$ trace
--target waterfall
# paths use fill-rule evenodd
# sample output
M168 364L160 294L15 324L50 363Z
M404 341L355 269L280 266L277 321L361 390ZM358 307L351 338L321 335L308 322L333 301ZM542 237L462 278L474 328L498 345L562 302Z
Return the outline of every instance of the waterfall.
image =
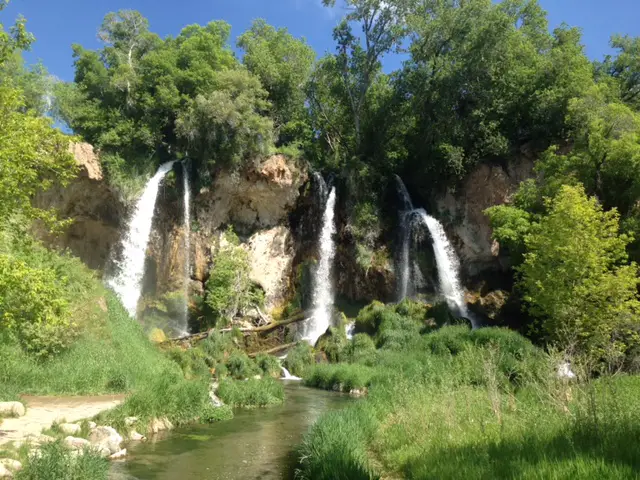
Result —
M282 374L282 375L281 379L286 380L298 381L303 380L299 377L291 375L289 371L283 366L281 366Z
M305 323L304 338L314 345L319 337L324 334L330 325L333 302L333 292L331 274L331 270L335 253L335 245L334 240L335 228L334 221L336 197L335 186L330 191L323 214L322 227L319 242L319 259L313 285L313 314Z
M345 326L345 331L347 340L352 340L354 336L355 332L355 321L352 321Z
M459 277L459 261L455 251L448 239L441 223L434 218L428 215L423 209L419 209L417 213L428 229L431 235L437 267L440 290L450 308L460 316L468 319L471 321L473 328L476 328L475 320L468 310L466 304L464 297L464 291L460 284Z
M459 279L459 261L455 251L448 239L441 223L426 213L424 209L414 209L410 196L402 180L396 175L397 191L403 203L403 209L400 213L401 247L398 270L399 284L399 300L406 298L409 293L410 286L412 282L410 264L410 240L413 228L414 222L418 221L424 224L429 231L432 240L438 275L439 289L450 309L460 316L470 320L474 328L476 328L476 321L468 310L464 297L464 292Z
M411 220L414 209L410 196L405 185L397 174L395 177L397 186L397 191L403 203L403 210L399 213L400 223L401 248L399 256L398 277L398 299L399 301L405 298L409 295L410 273L410 252Z
M117 274L106 282L116 293L131 316L135 318L138 302L141 295L147 245L149 241L158 190L161 182L167 173L172 169L174 161L162 164L156 173L148 182L141 197L137 201L134 212L128 223L127 232L122 240L122 258L115 261Z
M183 169L184 209L184 253L185 257L184 266L184 302L182 308L182 324L180 327L182 334L188 334L188 314L189 294L191 274L190 253L191 248L190 243L191 224L190 221L190 201L191 195L189 179L189 173L185 160L182 164Z

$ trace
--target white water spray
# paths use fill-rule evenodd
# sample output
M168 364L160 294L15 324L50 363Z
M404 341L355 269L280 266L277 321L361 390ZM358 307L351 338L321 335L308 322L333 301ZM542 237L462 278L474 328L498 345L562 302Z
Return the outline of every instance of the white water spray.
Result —
M282 374L281 380L301 381L303 379L302 378L295 376L291 375L290 373L285 367L281 366Z
M185 258L184 265L184 283L183 288L184 292L184 302L182 308L182 317L181 334L188 335L188 312L189 294L191 274L190 253L191 248L190 241L191 226L190 219L190 203L191 195L189 179L189 173L185 162L182 163L183 168L184 210L184 251Z
M172 168L174 161L163 163L147 184L142 195L136 204L134 212L128 223L127 233L122 241L122 259L115 262L117 267L115 276L109 279L107 283L116 293L131 316L135 318L138 302L141 294L146 252L150 236L157 195L161 181Z
M434 218L428 215L423 209L419 209L417 213L428 228L432 238L435 257L437 266L440 290L450 308L455 311L458 315L471 321L473 328L476 328L475 320L468 310L466 304L464 297L464 292L459 280L459 261L455 251L448 239L441 223Z
M409 250L410 246L410 239L414 221L418 220L426 225L431 235L438 274L439 287L440 291L448 305L456 314L471 321L473 328L477 327L475 320L467 308L464 296L464 292L459 279L459 261L455 251L448 239L441 223L426 213L424 209L414 209L410 196L402 180L396 175L397 189L403 203L404 210L400 212L401 217L402 239L399 270L399 300L407 297L411 281Z
M313 302L314 310L311 318L306 320L304 338L314 345L320 336L324 334L330 325L333 302L333 292L331 274L331 270L335 254L335 245L333 237L336 231L334 221L336 197L335 187L330 191L325 208L320 239L320 257L314 279Z

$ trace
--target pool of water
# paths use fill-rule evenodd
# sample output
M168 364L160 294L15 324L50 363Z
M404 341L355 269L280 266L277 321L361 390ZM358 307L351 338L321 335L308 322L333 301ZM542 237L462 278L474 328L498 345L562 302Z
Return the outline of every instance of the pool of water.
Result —
M293 478L296 461L294 450L308 429L322 413L342 407L351 400L348 396L304 387L296 382L285 382L285 403L280 406L249 410L236 410L234 419L210 425L194 425L177 429L166 435L129 447L127 460L113 465L110 479L167 480L244 480L259 479L264 480Z

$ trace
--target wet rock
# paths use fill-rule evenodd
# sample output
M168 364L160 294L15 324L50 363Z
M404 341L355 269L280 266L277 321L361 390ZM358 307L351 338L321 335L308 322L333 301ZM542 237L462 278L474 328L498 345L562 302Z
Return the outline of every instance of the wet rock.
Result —
M362 397L367 395L368 391L369 390L365 387L358 389L351 389L349 392L350 395L354 397Z
M77 424L65 423L61 424L59 424L58 427L63 434L68 435L77 435L81 430L81 426Z
M465 299L472 313L476 314L495 322L499 318L502 311L509 299L509 292L502 290L494 290L482 295L482 293L468 293Z
M11 417L11 416L20 417L25 415L26 411L25 406L21 402L15 401L9 402L0 402L0 416Z
M124 441L122 437L114 428L107 426L100 426L93 430L89 436L89 440L94 447L108 449L111 455L121 450L120 444Z

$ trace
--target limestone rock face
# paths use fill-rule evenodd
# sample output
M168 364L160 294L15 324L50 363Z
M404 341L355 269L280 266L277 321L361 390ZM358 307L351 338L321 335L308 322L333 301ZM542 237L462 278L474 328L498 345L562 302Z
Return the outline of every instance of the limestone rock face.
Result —
M291 234L288 228L283 226L280 226L260 231L251 236L247 243L247 249L251 266L250 279L262 287L265 292L265 307L270 309L280 304L285 298L289 284L294 253Z
M485 271L500 270L506 267L505 260L500 257L499 245L492 238L492 230L484 210L492 206L507 203L522 181L532 177L533 173L533 160L525 155L504 166L480 164L468 175L463 184L455 193L449 191L437 200L438 218L451 220L444 225L452 240L460 257L462 272L466 277L471 277Z
M86 143L75 143L70 147L79 168L79 175L66 186L56 185L44 192L39 192L34 201L34 205L40 208L55 208L62 219L72 219L73 223L60 235L53 237L40 228L35 227L35 234L48 245L69 249L92 269L104 269L112 246L120 239L120 229L123 225L125 216L125 207L116 195L104 181L99 159L92 146Z
M306 172L282 155L275 155L256 163L240 172L220 172L210 188L199 193L197 201L197 216L204 231L210 234L225 223L232 223L240 233L252 233L258 229L273 227L286 219L290 210L294 207L299 195L299 190L307 177Z

